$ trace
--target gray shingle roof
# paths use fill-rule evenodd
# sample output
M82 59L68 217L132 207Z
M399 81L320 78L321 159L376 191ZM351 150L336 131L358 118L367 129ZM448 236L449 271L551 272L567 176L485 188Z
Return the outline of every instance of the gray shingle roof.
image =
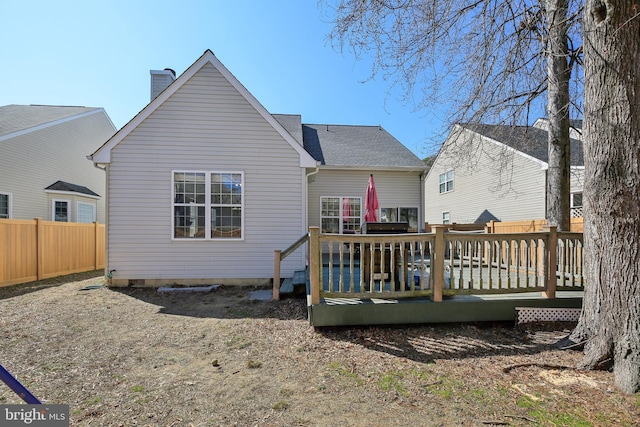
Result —
M548 164L548 136L546 131L535 127L495 125L479 124L464 124L462 127L502 143ZM575 139L571 139L571 166L584 166L584 160L583 143Z
M96 108L68 106L21 105L8 105L6 106L0 106L0 136L6 135L38 126L77 115L89 111L94 110Z
M299 144L303 145L303 138L302 131L301 116L299 115L271 114L296 140Z
M304 148L318 161L327 166L356 167L408 168L425 169L425 164L414 154L384 129L378 126L329 125L325 124L302 124Z
M83 194L100 197L98 194L86 187L61 181L57 181L44 189L49 190L71 192Z

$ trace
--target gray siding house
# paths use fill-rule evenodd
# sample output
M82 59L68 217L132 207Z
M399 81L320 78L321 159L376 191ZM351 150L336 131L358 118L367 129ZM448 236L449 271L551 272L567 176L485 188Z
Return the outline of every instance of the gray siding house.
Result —
M0 107L0 218L23 219L40 218L51 221L86 222L105 222L105 173L87 160L87 155L115 133L116 129L103 108L32 105L8 105Z
M496 125L474 124L456 125L444 143L430 170L425 183L426 202L425 207L425 220L431 224L452 223L483 223L491 220L510 221L545 219L546 179L548 165L546 120L540 119L532 127L516 127ZM583 148L579 130L580 122L575 122L571 134L571 196L572 216L582 216L582 195L584 172Z
M273 254L276 249L284 250L307 232L309 225L321 224L323 197L364 198L369 173L379 173L383 194L394 192L386 189L393 181L402 186L412 186L397 192L408 195L406 199L395 194L389 200L389 207L416 207L421 218L421 175L425 168L414 155L413 166L405 164L395 169L392 165L376 164L368 170L363 164L339 165L322 158L330 151L331 143L323 138L310 141L306 135L316 126L302 124L300 115L271 115L208 49L202 56L176 79L171 70L151 71L151 102L135 117L91 156L94 163L107 169L107 269L111 274L111 286L215 283L232 284L267 284L273 274ZM307 264L305 250L298 250L282 262L281 277L290 277ZM352 129L361 138L381 137L394 145L387 150L407 149L379 127L358 126ZM349 229L356 229L362 220L356 201L351 201ZM345 155L358 155L356 148L337 148ZM340 205L338 213L326 211L342 220ZM168 80L163 89L157 78ZM351 140L352 145L361 145L365 142ZM327 231L342 231L334 227Z

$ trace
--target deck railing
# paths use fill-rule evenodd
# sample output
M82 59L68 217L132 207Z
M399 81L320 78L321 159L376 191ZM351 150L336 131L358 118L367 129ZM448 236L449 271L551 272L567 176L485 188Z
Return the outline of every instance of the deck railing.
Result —
M312 304L318 304L321 298L387 298L391 299L421 296L429 296L435 301L441 301L443 296L467 294L542 292L549 298L554 298L557 290L582 290L584 283L582 276L582 233L558 233L553 226L541 232L497 234L449 231L447 226L434 226L432 233L415 233L391 235L350 235L320 234L317 227L311 227L309 236L309 269Z

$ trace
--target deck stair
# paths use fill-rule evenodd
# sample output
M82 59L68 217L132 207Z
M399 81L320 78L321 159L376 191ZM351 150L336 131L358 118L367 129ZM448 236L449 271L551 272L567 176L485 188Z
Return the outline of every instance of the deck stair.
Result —
M280 294L294 294L297 289L306 289L307 281L307 271L305 270L295 271L293 277L284 279L284 280L280 288Z

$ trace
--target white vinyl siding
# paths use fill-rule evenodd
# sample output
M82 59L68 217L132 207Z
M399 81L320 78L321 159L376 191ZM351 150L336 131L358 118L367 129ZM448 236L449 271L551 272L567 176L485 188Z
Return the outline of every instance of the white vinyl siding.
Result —
M485 210L503 221L545 219L545 191L546 173L543 163L518 154L484 138L470 136L475 134L465 130L463 135L456 141L456 131L445 142L425 181L425 221L435 225L443 221L443 212L450 212L450 221L457 223L474 223ZM441 175L452 169L455 165L455 191L444 193L439 192ZM474 158L464 162L448 151L448 143L459 146L465 143L469 153L475 153Z
M322 197L329 197L339 195L350 195L354 197L360 197L364 205L365 197L370 171L346 170L332 169L322 169L309 181L309 216L308 221L310 226L320 226L321 206ZM421 177L419 172L391 171L373 171L376 187L376 191L380 206L385 207L408 207L421 205ZM418 210L418 228L422 230L422 213Z
M206 279L267 279L273 275L273 254L275 249L284 250L307 232L304 222L305 210L305 170L300 167L300 156L282 137L212 65L208 63L151 114L111 151L111 164L109 168L109 253L108 266L116 271L113 278L170 280ZM172 172L177 170L204 171L244 171L243 239L172 239ZM297 250L283 261L281 275L286 277L305 266L305 250Z
M59 180L87 187L101 196L99 200L95 201L97 209L96 215L99 222L105 223L105 201L106 177L104 171L97 169L87 157L115 133L115 128L103 110L97 110L96 113L22 134L1 142L2 150L0 157L0 181L3 191L12 192L12 219L32 219L38 217L51 220L51 199L45 191L47 187Z

